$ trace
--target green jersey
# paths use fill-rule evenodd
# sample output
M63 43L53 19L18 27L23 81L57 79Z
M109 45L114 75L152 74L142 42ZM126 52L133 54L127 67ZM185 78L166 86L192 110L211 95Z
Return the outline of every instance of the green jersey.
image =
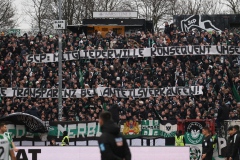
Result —
M0 134L0 160L9 160L9 155L10 153L9 154L10 150L11 150L13 149L10 139L3 134Z
M4 135L11 141L9 142L13 142L13 140L11 134L9 132L5 132Z

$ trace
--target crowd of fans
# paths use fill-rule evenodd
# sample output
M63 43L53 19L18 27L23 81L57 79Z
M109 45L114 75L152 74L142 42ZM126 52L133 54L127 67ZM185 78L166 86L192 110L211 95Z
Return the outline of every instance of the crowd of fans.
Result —
M130 97L126 99L122 99L117 97L95 97L71 98L63 99L63 120L68 121L96 121L100 112L105 109L117 112L114 119L121 120L129 119L138 120L157 119L158 115L163 119L167 120L184 119L209 119L214 118L220 120L224 120L229 119L234 120L239 119L240 111L240 105L233 94L232 90L231 79L239 92L240 91L239 56L185 55L182 56L114 59L81 59L78 61L64 61L62 66L63 70L63 88L68 89L95 88L102 86L117 88L151 88L156 87L160 88L170 86L190 86L199 85L204 86L203 91L203 95L195 96L182 96L166 97L162 96L138 99L138 98ZM58 51L58 36L51 35L45 36L39 33L35 36L25 34L19 38L13 35L0 35L0 71L1 87L40 88L58 88L58 63L30 63L26 62L26 54L35 54L54 53ZM166 23L165 30L161 32L154 33L139 31L124 35L118 35L110 30L107 35L102 36L100 31L90 35L71 33L63 34L63 51L98 49L116 49L175 46L196 45L229 45L240 46L240 33L236 30L230 31L227 29L219 33L215 31L209 32L196 30L185 33L173 28ZM0 117L15 112L25 112L36 116L43 120L57 121L58 113L58 99L49 98L15 97L3 97L0 106ZM84 86L80 82L80 71L82 71L84 78ZM231 75L232 79L228 77Z

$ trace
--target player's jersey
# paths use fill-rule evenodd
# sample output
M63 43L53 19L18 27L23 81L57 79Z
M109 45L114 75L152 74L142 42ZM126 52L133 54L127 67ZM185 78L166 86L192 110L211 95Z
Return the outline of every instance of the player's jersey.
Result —
M8 138L10 142L13 142L13 140L11 134L8 132L4 132L4 135ZM11 160L10 154L9 156L9 160ZM11 144L12 144L13 143L11 143Z
M0 160L9 160L9 151L13 149L12 145L10 141L5 135L1 134L0 135Z
M5 132L4 135L11 141L9 142L13 142L13 140L11 134L9 132Z

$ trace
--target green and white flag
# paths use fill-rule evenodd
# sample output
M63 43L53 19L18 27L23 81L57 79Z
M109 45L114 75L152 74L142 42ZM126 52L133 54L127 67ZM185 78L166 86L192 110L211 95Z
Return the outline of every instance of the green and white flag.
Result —
M190 160L201 160L202 150L202 138L203 140L202 128L207 124L204 122L185 122L185 140L186 146L190 146Z
M170 137L174 137L176 135L177 129L177 121L161 121L160 124L160 134L161 136L166 138Z
M158 120L144 120L142 121L141 122L141 126L142 136L160 136L160 121Z
M203 137L202 132L202 128L206 125L205 122L185 122L185 138L186 144L192 144L196 145L197 144L201 144L202 142Z
M82 70L79 70L79 80L81 88L84 88L84 80Z

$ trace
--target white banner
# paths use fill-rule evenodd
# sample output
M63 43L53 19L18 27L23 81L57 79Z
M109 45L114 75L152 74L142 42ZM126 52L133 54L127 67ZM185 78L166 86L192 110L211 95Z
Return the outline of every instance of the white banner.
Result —
M73 160L100 160L100 151L98 147L74 147L68 146L60 147L62 146L56 147L52 147L48 146L50 147L19 147L20 150L16 153L17 160L54 160L52 159L61 160L68 160L66 159ZM132 160L144 160L149 159L156 160L160 158L166 160L185 160L189 159L189 147L130 147L131 152L132 156Z
M78 60L81 58L83 59L87 59L118 58L127 58L148 57L168 56L189 55L240 55L240 47L238 46L168 46L170 47L148 48L126 49L121 49L99 50L84 50L69 52L65 52L62 57L63 61ZM48 54L43 54L27 55L27 62L31 63L33 62L37 63L58 62L58 53L52 54L54 53L46 53Z
M62 90L62 94L63 98L74 98L89 97L93 97L96 93L98 96L111 97L115 95L115 96L121 98L127 98L130 96L137 98L147 98L151 96L156 97L160 96L158 95L165 96L174 96L181 95L185 96L192 95L199 95L203 94L202 87L203 86L193 86L189 87L169 87L153 89L153 88L128 89L118 88L114 88L100 87L96 89L64 89ZM58 89L35 88L0 88L0 92L1 96L6 97L25 97L29 96L37 98L58 98Z

